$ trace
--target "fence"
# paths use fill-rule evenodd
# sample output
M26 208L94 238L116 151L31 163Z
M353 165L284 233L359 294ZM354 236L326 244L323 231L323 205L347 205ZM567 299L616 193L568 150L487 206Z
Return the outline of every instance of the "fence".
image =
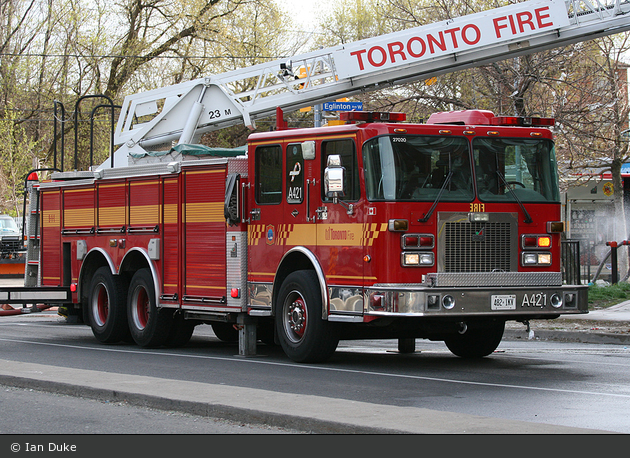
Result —
M626 272L619 271L618 256L625 255L629 242L609 242L596 245L594 241L581 239L562 240L561 253L562 276L564 284L587 284L598 280L602 280L612 284L625 279ZM622 248L622 252L618 252L618 248Z
M582 258L580 254L580 240L563 240L561 243L561 255L562 279L564 284L570 284L574 285L581 284L583 279ZM588 268L588 275L590 275L590 262ZM590 256L587 257L590 261ZM587 282L589 281L587 277Z

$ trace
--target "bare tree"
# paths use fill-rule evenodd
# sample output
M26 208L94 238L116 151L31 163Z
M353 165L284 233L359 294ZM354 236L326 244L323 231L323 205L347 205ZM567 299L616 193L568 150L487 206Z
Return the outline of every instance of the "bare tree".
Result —
M214 40L214 35L219 34L219 20L234 13L246 0L214 0L195 2L174 3L166 0L124 0L121 4L124 32L117 40L114 50L118 55L112 59L105 94L111 97L116 97L124 86L143 65L159 57L167 55L176 56L176 51L180 44L189 49L193 41L205 42Z

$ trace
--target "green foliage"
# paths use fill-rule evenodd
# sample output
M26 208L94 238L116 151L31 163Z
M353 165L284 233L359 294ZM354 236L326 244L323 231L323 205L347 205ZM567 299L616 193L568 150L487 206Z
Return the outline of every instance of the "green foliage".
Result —
M589 308L598 308L611 306L630 299L630 283L625 282L621 282L616 284L605 286L591 285L588 292L589 298Z
M23 125L18 122L16 112L10 104L5 110L4 117L0 119L0 136L3 140L0 144L0 212L16 216L19 212L24 180L27 172L32 169L33 154L36 144L28 135Z

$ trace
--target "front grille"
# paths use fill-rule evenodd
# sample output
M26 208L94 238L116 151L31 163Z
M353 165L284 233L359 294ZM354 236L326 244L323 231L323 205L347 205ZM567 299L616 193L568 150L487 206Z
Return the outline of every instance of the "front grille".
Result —
M21 238L17 237L19 238L12 239L4 238L0 243L0 247L3 252L6 251L16 251L20 250L23 246L21 242Z
M510 272L511 260L511 224L507 222L488 222L446 221L444 227L444 272Z

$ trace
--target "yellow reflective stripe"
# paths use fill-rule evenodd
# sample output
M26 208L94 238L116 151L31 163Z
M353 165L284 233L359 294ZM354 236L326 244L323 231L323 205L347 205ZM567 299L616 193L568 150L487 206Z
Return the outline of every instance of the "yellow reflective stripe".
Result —
M64 227L81 226L90 226L90 227L94 225L94 212L93 208L84 208L80 209L64 209Z
M160 223L160 211L159 213L160 205L135 205L130 207L130 225L154 225Z
M50 210L46 211L42 211L41 216L41 226L45 228L50 227L60 227L61 223L60 218L60 210Z
M99 213L98 222L99 226L121 226L126 224L125 206L119 207L103 207L99 208Z
M225 222L223 208L224 202L204 202L202 203L192 203L186 204L185 211L185 219L187 223L202 222Z

